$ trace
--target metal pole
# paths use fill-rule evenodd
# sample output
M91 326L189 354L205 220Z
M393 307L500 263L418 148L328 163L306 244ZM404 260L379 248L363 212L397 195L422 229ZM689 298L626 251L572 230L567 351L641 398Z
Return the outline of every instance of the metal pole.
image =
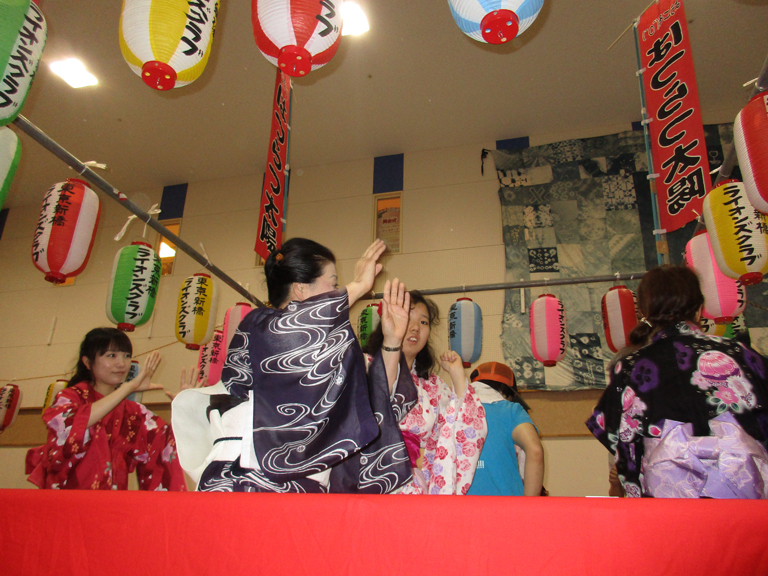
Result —
M468 286L459 286L443 288L419 290L422 295L434 295L512 289L542 287L557 286L575 284L608 282L639 279L643 277L646 271L623 274L618 273L613 275L573 278L567 278L536 280ZM383 293L375 293L368 298L379 299L383 298Z
M236 281L210 262L209 260L131 201L124 195L61 146L23 116L19 115L13 122L17 127L71 167L122 206L134 214L142 221L172 242L180 249L233 289L258 307L264 307L264 304Z

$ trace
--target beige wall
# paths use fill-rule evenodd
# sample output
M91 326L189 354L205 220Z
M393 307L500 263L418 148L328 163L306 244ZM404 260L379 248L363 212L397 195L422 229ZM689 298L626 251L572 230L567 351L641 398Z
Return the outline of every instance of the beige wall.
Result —
M50 286L30 262L30 245L39 205L11 209L0 246L0 319L0 380L16 379L22 387L25 407L41 406L48 383L74 366L79 341L90 328L107 324L104 307L113 258L118 249L140 235L143 227L134 221L122 242L112 240L129 214L114 202L102 196L102 220L89 265L72 288ZM480 174L481 148L494 148L494 142L405 154L403 202L403 254L384 257L385 268L374 286L379 292L387 278L401 277L410 288L432 288L502 282L505 278L498 185L492 160L486 160L485 175ZM306 236L329 246L337 256L341 284L349 281L356 260L372 239L373 201L372 190L373 158L296 170L292 173L287 236ZM195 248L202 242L211 260L262 300L267 299L262 270L254 267L254 246L261 174L241 178L190 184L180 236ZM131 335L136 354L160 347L163 359L154 380L176 391L181 367L196 363L197 354L174 342L174 321L180 281L202 267L184 254L179 255L173 276L162 278L154 318ZM547 467L545 484L552 495L599 495L607 493L607 452L590 438L554 438L545 440ZM471 293L483 312L483 352L479 362L503 359L500 340L503 291ZM25 487L23 464L24 447L0 448L0 488ZM458 295L436 296L444 320L434 333L434 346L439 352L447 348L445 315ZM531 139L531 144L625 130L627 126L610 126L592 133L549 135ZM221 283L218 320L221 324L226 309L242 298ZM162 189L141 191L153 202L159 202ZM358 303L351 312L353 325L365 303ZM161 401L161 393L146 393L145 401Z

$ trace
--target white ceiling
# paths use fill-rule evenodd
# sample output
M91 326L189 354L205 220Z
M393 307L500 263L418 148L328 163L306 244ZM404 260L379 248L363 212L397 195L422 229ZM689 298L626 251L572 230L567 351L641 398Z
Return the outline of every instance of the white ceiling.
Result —
M548 0L535 23L509 46L490 46L473 41L460 32L452 19L446 0L358 0L368 15L372 30L359 37L344 37L332 63L295 82L290 159L292 168L522 136L584 131L641 119L633 38L628 33L608 52L607 48L648 4L648 0ZM43 60L22 114L82 161L94 160L108 164L104 178L125 193L179 183L218 179L263 171L266 160L275 69L259 52L252 33L250 1L222 0L211 57L201 78L188 86L163 93L148 88L124 63L118 44L119 0L40 0L50 30ZM741 84L757 76L768 53L768 0L686 0L686 8L704 123L731 122L751 91ZM26 135L22 135L22 160L5 207L38 202L49 185L75 174ZM74 90L49 71L47 62L69 56L78 56L99 79L99 86Z

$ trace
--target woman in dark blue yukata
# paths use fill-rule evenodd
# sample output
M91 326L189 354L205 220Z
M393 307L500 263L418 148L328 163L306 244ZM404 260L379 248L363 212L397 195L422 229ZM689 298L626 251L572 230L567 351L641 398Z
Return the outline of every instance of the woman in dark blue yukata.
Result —
M659 497L768 498L768 362L750 347L731 339L704 335L699 329L698 324L704 300L696 274L684 266L662 266L645 273L638 290L638 305L643 318L630 336L631 346L618 354L611 367L610 382L587 424L596 438L614 454L619 478L627 497L653 496Z

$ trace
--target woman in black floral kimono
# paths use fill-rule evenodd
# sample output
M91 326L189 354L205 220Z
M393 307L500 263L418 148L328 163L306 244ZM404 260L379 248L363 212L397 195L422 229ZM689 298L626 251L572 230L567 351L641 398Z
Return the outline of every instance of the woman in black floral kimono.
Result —
M618 477L627 496L739 498L768 498L768 365L763 357L748 346L730 339L704 335L699 329L698 323L704 300L696 273L683 266L663 266L645 273L638 290L638 305L644 317L629 337L633 345L618 355L618 361L612 366L610 382L587 424L594 435L615 455Z

